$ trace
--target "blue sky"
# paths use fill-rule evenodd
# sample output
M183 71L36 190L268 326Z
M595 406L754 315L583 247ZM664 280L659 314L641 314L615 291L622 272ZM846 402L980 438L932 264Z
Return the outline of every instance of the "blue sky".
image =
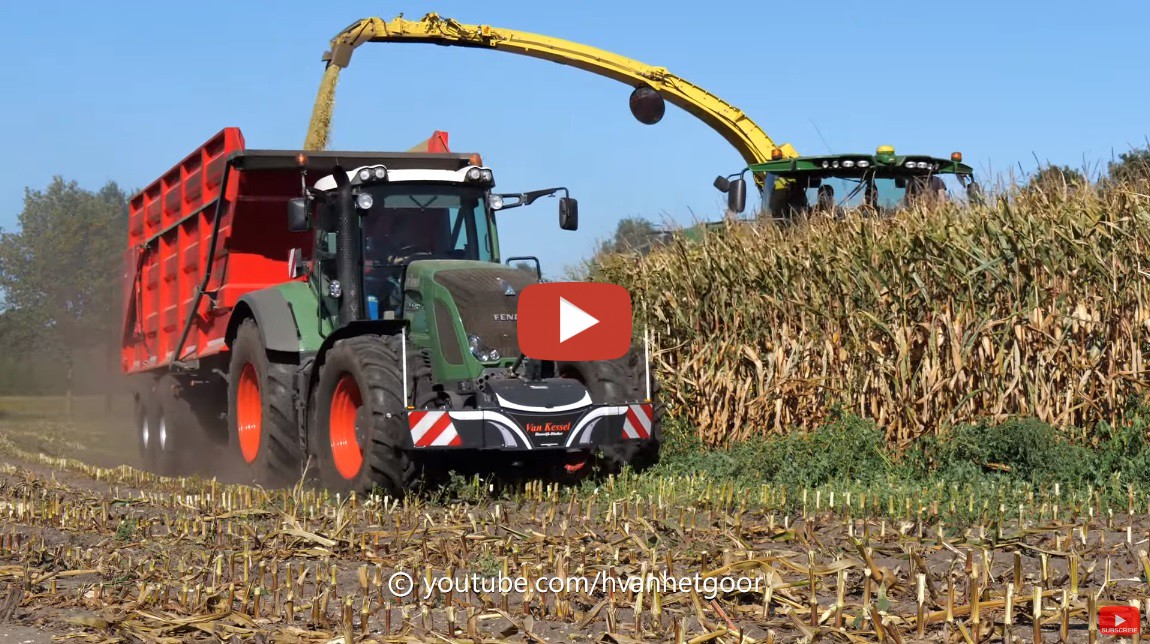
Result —
M592 45L671 70L741 108L775 139L812 154L833 151L872 151L879 144L941 156L958 149L982 175L1029 172L1041 161L1095 169L1118 153L1145 144L1150 127L1145 117L1150 88L1143 80L1145 24L1150 24L1149 3L994 2L930 3L907 1L713 4L661 2L307 2L14 2L0 2L0 120L5 126L6 169L0 176L0 227L13 228L27 187L42 188L57 174L93 189L112 179L129 189L144 186L224 126L240 126L250 148L300 147L323 68L320 58L332 34L368 15L417 19L430 10L458 20L536 32ZM714 176L741 169L742 159L718 134L672 105L659 125L643 126L626 108L630 87L572 68L503 53L426 45L373 44L361 47L340 81L332 149L406 149L438 129L449 131L454 150L481 152L503 192L566 185L580 201L580 231L559 231L552 199L501 215L503 255L537 254L551 275L584 256L627 215L684 222L721 217L721 195L710 186Z

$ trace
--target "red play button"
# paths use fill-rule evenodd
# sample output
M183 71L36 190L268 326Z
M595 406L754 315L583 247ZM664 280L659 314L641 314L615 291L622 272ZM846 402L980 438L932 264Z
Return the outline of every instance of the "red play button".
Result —
M632 306L629 294L625 288L612 284L571 282L534 284L524 288L520 294L517 313L518 338L520 351L528 357L544 360L571 361L610 360L622 357L630 349L632 332Z

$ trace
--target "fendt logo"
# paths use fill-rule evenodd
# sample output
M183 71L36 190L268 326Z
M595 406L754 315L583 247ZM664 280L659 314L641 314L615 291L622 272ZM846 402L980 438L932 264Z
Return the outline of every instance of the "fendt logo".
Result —
M615 284L571 282L567 283L538 283L527 286L520 294L517 313L518 317L517 333L520 351L526 356L540 360L573 361L613 360L622 357L630 348L632 332L632 305L630 296L626 289Z

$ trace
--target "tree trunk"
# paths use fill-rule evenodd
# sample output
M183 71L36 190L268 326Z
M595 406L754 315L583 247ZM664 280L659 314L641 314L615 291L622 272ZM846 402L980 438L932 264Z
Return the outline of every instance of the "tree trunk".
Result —
M68 352L66 378L66 414L69 418L73 416L73 375L74 353L71 349Z
M105 368L107 371L107 376L105 380L105 414L111 416L113 409L113 399L118 390L119 379L113 375L113 371L116 360L115 349L115 345L110 342L106 342L106 359Z

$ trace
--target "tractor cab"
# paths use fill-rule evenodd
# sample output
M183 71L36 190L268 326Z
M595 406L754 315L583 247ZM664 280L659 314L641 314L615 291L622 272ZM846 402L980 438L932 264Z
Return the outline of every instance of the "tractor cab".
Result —
M797 216L820 212L839 218L855 213L871 216L886 214L898 209L941 199L949 199L953 188L965 192L971 201L981 197L980 187L973 181L973 168L962 163L962 154L956 151L949 159L914 155L897 155L891 146L880 146L873 155L851 154L781 158L750 166L738 174L715 179L715 187L728 194L729 209L737 213L744 209L746 188L742 175L749 171L757 175L765 175L764 206L772 219L790 220Z

